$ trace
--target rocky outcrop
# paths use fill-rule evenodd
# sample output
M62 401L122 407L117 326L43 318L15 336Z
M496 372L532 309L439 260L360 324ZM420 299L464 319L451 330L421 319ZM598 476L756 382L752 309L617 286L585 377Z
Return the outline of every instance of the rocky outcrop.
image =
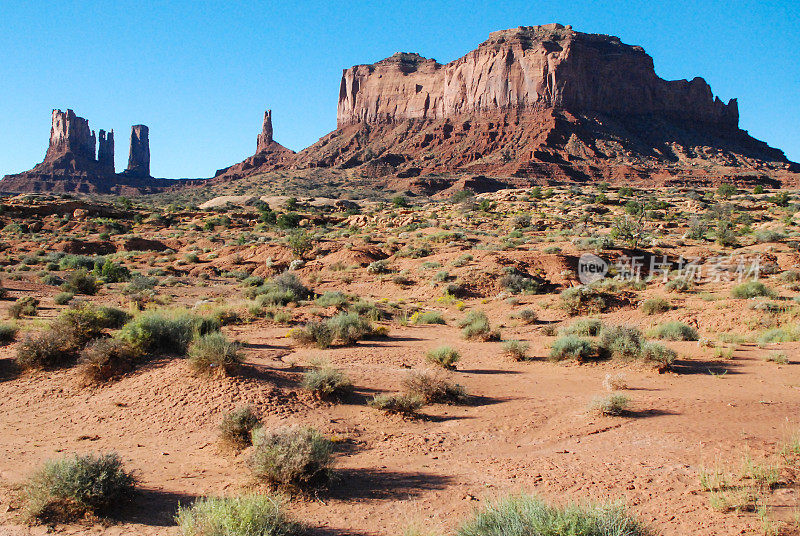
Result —
M98 135L99 144L98 147L98 154L97 158L100 169L105 173L113 175L115 171L114 156L114 134L113 130L107 133L101 129Z
M547 109L564 109L574 113L599 113L613 115L656 115L712 125L717 128L736 129L738 124L738 109L735 99L726 104L713 96L710 88L703 79L664 81L655 74L652 58L640 47L623 44L618 37L576 32L557 23L495 32L474 51L444 66L417 54L399 53L375 64L354 66L343 71L336 121L339 127L357 123L388 123L411 119L439 119L465 115L472 116L500 111L537 111Z
M125 171L126 174L138 177L150 177L150 159L149 136L149 128L144 125L133 125L131 129L130 144L128 166Z
M423 179L431 174L462 173L501 176L518 185L566 180L677 181L698 176L713 181L745 174L764 182L777 181L800 171L782 152L754 139L738 127L738 101L721 102L703 79L668 81L656 76L652 58L640 47L622 43L618 37L577 32L569 26L550 24L495 32L475 50L445 65L414 53L398 53L374 64L354 66L343 71L339 92L336 130L297 155L296 167L334 167L354 170L361 176L396 178L389 184L403 188L412 183L438 185L443 181Z
M222 182L239 178L263 171L282 169L294 165L296 153L273 140L272 111L267 110L264 115L262 131L257 137L257 150L254 155L235 165L217 170L211 182Z

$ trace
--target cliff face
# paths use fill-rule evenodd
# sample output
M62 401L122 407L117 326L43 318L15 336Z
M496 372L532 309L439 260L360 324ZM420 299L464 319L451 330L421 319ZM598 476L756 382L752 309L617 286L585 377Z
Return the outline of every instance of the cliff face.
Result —
M144 125L133 125L131 131L128 166L125 171L126 174L138 177L150 177L150 160L149 137L149 128Z
M390 123L408 119L441 119L461 115L476 115L510 110L535 111L552 108L569 110L574 113L592 113L638 115L656 115L713 125L718 128L735 129L738 125L738 109L735 99L726 104L713 97L710 87L700 77L690 81L664 81L655 74L652 58L640 47L624 44L616 37L575 32L568 27L552 24L495 32L474 51L445 65L415 54L400 53L372 65L359 65L343 71L336 121L339 127L357 123Z

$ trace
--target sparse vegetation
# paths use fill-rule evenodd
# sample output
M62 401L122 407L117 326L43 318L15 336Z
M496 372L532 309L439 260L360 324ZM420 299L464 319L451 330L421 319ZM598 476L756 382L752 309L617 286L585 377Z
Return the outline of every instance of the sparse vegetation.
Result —
M240 449L252 445L252 440L251 433L262 424L260 419L253 408L250 406L243 406L225 414L219 426L220 439L224 443Z
M315 429L295 426L270 430L258 427L253 434L253 448L248 462L255 476L276 485L303 488L326 482L329 478L332 459L332 443Z
M298 536L304 532L301 525L291 519L285 510L284 499L278 496L258 495L241 496L220 498L206 497L200 498L191 505L179 507L175 520L180 529L182 536Z
M428 362L449 370L454 370L458 361L460 361L460 353L455 349L449 346L443 346L430 350L426 354L426 358Z

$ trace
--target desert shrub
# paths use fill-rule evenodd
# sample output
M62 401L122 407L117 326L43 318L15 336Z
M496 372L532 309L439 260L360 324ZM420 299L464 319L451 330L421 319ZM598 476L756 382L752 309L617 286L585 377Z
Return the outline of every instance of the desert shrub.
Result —
M343 293L338 291L326 291L315 299L315 304L322 307L335 307L339 309L345 308L350 303L350 297Z
M774 297L775 293L760 281L748 281L735 286L731 292L732 297L739 299L747 299L757 297Z
M443 346L430 350L426 354L426 359L431 363L442 367L449 370L455 369L455 365L460 359L460 353L455 349L449 346Z
M249 459L250 466L255 476L277 485L303 487L326 481L329 477L332 458L332 442L313 428L288 427L274 430L259 428L253 432L253 449Z
M325 363L315 363L313 368L304 374L302 384L304 388L312 392L322 398L339 398L353 391L353 386L346 374L340 370L336 369Z
M580 318L568 325L561 327L558 331L559 335L564 336L572 335L579 336L597 336L602 328L603 327L602 323L599 319L587 318Z
M682 322L676 321L671 321L660 325L655 328L652 335L656 338L665 340L684 341L694 341L698 340L698 333L694 328Z
M520 495L507 498L490 504L475 514L472 519L461 525L456 532L455 536L615 536L649 536L653 533L636 519L628 515L624 508L616 505L581 506L573 504L561 507L550 506L536 497L528 495Z
M558 338L553 342L549 356L551 360L562 361L560 360L571 359L578 361L585 361L595 356L596 351L590 340L571 335L567 335Z
M70 273L62 287L63 291L71 292L75 294L94 295L97 291L98 286L95 278L90 272L85 269L79 269Z
M504 353L517 361L521 361L527 359L527 352L530 346L528 343L515 340L504 341L503 348Z
M8 308L8 314L10 318L18 319L23 316L36 316L38 313L39 300L30 296L26 296L18 299L17 301Z
M619 394L611 394L606 396L597 398L593 401L590 407L591 411L597 414L605 416L620 416L626 411L630 403L629 397Z
M123 290L123 294L130 295L153 290L158 283L158 279L155 277L137 275L132 277Z
M117 333L117 337L143 352L161 352L179 354L185 354L190 342L196 337L219 330L219 324L211 319L191 314L184 310L154 310L143 312L124 325L121 330Z
M691 279L679 277L670 280L666 283L665 288L670 291L677 292L687 292L693 288L694 283Z
M60 292L54 296L54 303L57 305L67 305L74 297L74 293L70 292Z
M541 283L535 279L523 274L515 272L511 272L506 274L500 279L500 284L507 290L512 293L521 293L526 292L535 293L541 291Z
M104 263L96 263L93 272L95 276L100 278L107 283L115 283L129 280L131 276L130 270L123 265L114 262L107 258Z
M175 520L180 529L182 536L298 536L303 533L302 526L286 515L283 498L263 495L245 495L247 496L216 498L206 497L198 499L192 506L179 506Z
M99 258L80 255L67 254L61 257L58 262L59 264L58 268L61 270L72 270L81 269L90 270L94 268L96 262L100 262Z
M657 314L662 313L670 309L671 305L669 301L663 298L651 298L645 300L640 304L640 308L644 314L649 315Z
M423 371L412 371L403 379L403 384L407 397L410 399L420 398L426 403L434 403L438 402L447 403L459 403L463 402L468 398L465 389L460 385L451 383L438 372L425 370Z
M251 435L254 430L261 425L261 421L251 406L244 406L226 413L223 417L219 427L220 439L227 444L239 448L244 448L252 444L252 439Z
M674 351L660 344L649 342L645 342L642 346L640 354L641 359L658 364L659 370L663 371L668 369L673 363L677 356Z
M196 373L209 373L228 374L238 366L241 362L240 349L241 345L236 342L231 342L221 333L217 331L196 337L188 347L189 365Z
M130 500L135 489L136 480L132 473L125 471L119 456L112 454L75 456L49 461L33 475L25 487L24 496L25 510L30 519L45 522L74 521L86 514L102 515L119 505Z
M245 295L250 298L258 297L260 302L265 305L285 305L289 303L311 298L312 293L300 280L296 275L290 272L285 272L274 277L268 282L258 287L253 287L249 288L245 291Z
M18 330L15 326L8 324L0 324L0 346L4 346L9 344L15 340Z
M314 321L310 321L304 326L295 328L291 330L291 337L300 344L308 346L313 345L322 349L330 347L334 339L334 333L327 323Z
M613 357L628 359L634 359L640 357L643 338L641 331L634 327L626 326L604 326L599 335L602 349Z
M628 386L625 375L621 373L613 375L611 374L607 374L603 382L603 386L606 390L610 391L623 390L628 388Z
M17 365L23 369L41 369L65 366L71 364L75 358L75 344L70 338L70 334L60 330L48 329L37 334L27 335L19 345L17 349L16 360Z
M81 302L62 311L52 325L69 333L76 346L82 346L91 340L101 336L105 329L117 329L121 327L131 318L130 314L118 308L106 306L98 306L85 302Z
M560 293L561 306L571 315L575 315L587 312L592 313L602 312L607 307L607 296L601 291L591 287L583 286L569 287Z
M424 402L422 398L416 395L402 394L394 394L390 395L375 395L368 403L369 406L387 413L409 415L413 415L423 406Z
M46 285L53 286L57 286L62 284L63 280L59 277L53 274L46 274L41 277L42 283Z
M488 318L483 311L471 311L459 322L458 326L462 329L462 336L467 339L474 339L479 338L485 340L489 340L494 338Z
M769 329L760 335L757 340L759 344L767 344L781 342L791 342L800 340L800 329L796 326L785 326L785 327Z
M369 335L372 331L372 326L367 320L355 313L343 312L326 320L326 323L330 329L335 339L339 340L342 344L349 345L360 340Z
M523 309L513 314L513 317L520 319L523 323L528 325L536 323L538 320L538 314L534 310L530 309Z
M782 240L786 236L779 232L773 230L767 229L759 229L754 233L754 237L757 242L761 243L776 242Z
M106 381L133 370L140 355L137 351L124 341L109 338L95 339L82 350L79 361L79 366L84 377L90 381L98 383Z
M367 266L367 272L371 274L383 274L388 273L391 271L388 266L388 261L384 259L380 259L371 263Z
M290 249L295 257L302 259L304 255L313 249L313 238L310 232L298 230L288 234L287 241ZM279 227L281 218L279 215L278 221Z
M440 312L434 311L415 312L411 317L411 322L414 324L438 324L442 325L447 324Z

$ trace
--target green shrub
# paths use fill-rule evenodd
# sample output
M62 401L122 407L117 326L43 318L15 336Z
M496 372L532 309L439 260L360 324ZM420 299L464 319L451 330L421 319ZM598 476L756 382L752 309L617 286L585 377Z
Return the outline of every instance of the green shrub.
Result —
M671 321L660 325L655 328L652 334L653 337L664 340L683 341L694 341L698 340L698 333L694 328L682 322L676 321Z
M437 324L442 325L447 324L440 312L434 311L425 311L423 312L414 313L411 318L413 323L418 325L421 324Z
M758 344L767 344L781 342L792 342L800 340L800 329L796 326L788 326L780 328L774 328L766 331L758 337Z
M628 359L634 359L640 357L643 338L641 331L634 327L626 326L605 326L599 334L601 347L613 357Z
M15 326L8 324L0 324L0 346L4 346L9 344L15 340L18 330Z
M372 327L368 321L357 314L346 312L342 312L333 317L329 318L326 322L332 333L335 339L339 340L343 345L350 345L368 336L372 331Z
M117 308L105 306L98 306L85 302L82 302L63 310L50 327L68 332L76 347L81 347L91 340L101 336L106 329L117 329L123 326L131 317L127 312Z
M534 324L538 321L538 314L534 310L530 309L523 309L511 315L515 318L517 318L525 324L529 325Z
M599 415L608 416L620 416L626 411L630 403L629 398L623 395L617 394L612 394L595 399L591 405L591 410Z
M521 361L527 359L527 352L530 346L528 343L515 340L504 341L503 348L504 353L516 361Z
M460 385L452 383L438 373L431 371L412 371L403 379L403 384L406 394L406 398L410 400L421 399L426 403L461 403L467 400L466 390Z
M133 370L140 355L137 351L124 341L109 338L95 339L85 347L81 353L79 361L79 365L82 373L87 380L97 383L105 382Z
M236 409L225 414L219 426L220 439L227 444L237 448L244 448L252 444L252 439L251 435L254 430L261 425L261 421L251 406L245 406Z
M637 520L628 515L622 507L616 505L580 506L573 504L561 507L550 506L534 496L520 495L503 499L497 502L491 503L458 528L455 536L651 536L651 532Z
M337 398L349 394L353 389L352 383L346 375L341 371L332 367L325 363L319 363L304 374L302 385L306 389L312 392L322 398Z
M213 498L206 497L198 499L191 507L179 507L175 520L180 529L182 536L298 536L304 533L302 526L294 521L286 514L283 498L263 495L248 495L237 497Z
M68 275L66 281L62 286L63 291L71 292L75 294L94 295L97 291L98 288L97 281L93 275L85 269L80 269L72 272Z
M732 289L731 294L733 298L742 299L747 299L757 297L768 297L770 298L775 297L775 293L761 282L759 281L749 281L737 285Z
M21 369L45 369L65 366L71 364L75 358L75 345L69 334L61 330L48 329L37 334L27 335L17 348L16 363Z
M46 274L41 277L42 283L49 286L57 286L62 284L63 280L59 277L53 274Z
M327 323L314 321L310 321L302 327L298 327L291 330L291 337L300 344L308 346L313 345L319 348L324 349L330 347L334 339L334 333Z
M603 327L602 323L599 319L587 318L581 318L576 320L567 326L560 327L558 331L559 335L564 336L572 335L579 336L597 336L602 328Z
M129 280L131 276L130 270L124 266L116 263L107 258L102 264L98 263L95 264L93 272L95 276L101 278L108 283L115 283Z
M327 481L330 475L330 466L332 459L332 443L316 430L310 428L288 427L274 430L256 429L253 434L253 449L248 462L255 476L274 484L295 487L303 487Z
M669 301L663 298L651 298L645 300L640 304L640 308L645 315L652 315L662 313L667 311L672 307Z
M294 273L289 272L285 272L276 276L266 283L258 287L253 287L249 288L245 291L245 295L250 298L254 298L258 297L262 305L285 305L289 303L304 300L311 298L312 293L300 280Z
M388 273L391 271L388 266L388 260L382 259L373 262L369 264L367 268L367 272L371 274L383 274Z
M594 357L597 352L590 341L573 335L567 335L558 338L553 342L549 356L551 360L558 361L568 359L572 359L580 362L585 361Z
M480 311L471 311L459 322L458 326L462 329L462 335L467 339L472 339L493 340L499 339L499 334L492 332L488 318L484 312Z
M403 395L393 394L391 395L375 395L368 403L369 406L387 413L409 415L413 415L423 406L424 402L422 398L416 395L401 394Z
M315 299L315 304L322 307L335 307L339 309L344 309L350 303L350 297L343 293L338 291L326 291Z
M455 349L449 346L441 346L427 352L426 359L430 362L449 370L454 370L456 364L460 359L460 353Z
M57 305L67 305L74 297L74 293L70 292L60 292L54 296L54 303Z
M31 477L24 490L25 511L30 519L47 523L73 521L88 513L98 515L106 514L113 508L130 500L135 489L136 480L132 473L125 471L119 456L113 454L76 456L49 461Z
M607 305L607 298L606 294L599 290L591 287L581 286L567 288L560 293L561 305L570 315L574 315L586 313L598 313L604 311Z
M658 364L659 371L664 371L670 368L677 356L673 350L659 344L650 342L645 342L642 346L640 354L641 359Z
M234 370L241 362L240 349L241 345L236 342L231 342L219 331L205 334L194 339L188 347L189 365L196 373L205 373L228 374Z
M38 313L39 300L30 296L26 296L18 299L15 303L10 306L8 310L8 314L10 318L18 319L23 316L36 316Z
M690 291L694 287L694 283L691 279L679 277L668 281L665 287L667 290L675 292L686 292Z
M101 262L101 258L98 258L80 255L67 254L60 258L58 268L61 270L70 270L81 269L90 270L94 268L96 262Z
M189 345L195 336L199 336L219 330L219 324L211 319L191 314L184 310L154 310L143 312L124 325L117 335L119 339L127 342L141 351L146 353L159 352L172 353L180 355L185 354Z

